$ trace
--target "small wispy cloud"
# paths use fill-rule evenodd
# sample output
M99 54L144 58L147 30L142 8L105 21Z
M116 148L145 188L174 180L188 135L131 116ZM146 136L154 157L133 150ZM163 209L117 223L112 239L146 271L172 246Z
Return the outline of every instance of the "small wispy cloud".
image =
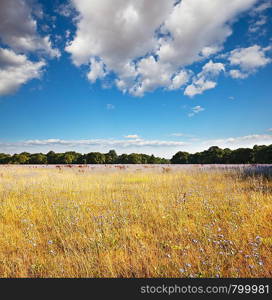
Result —
M202 142L202 145L208 146L212 145L216 145L222 148L228 147L229 148L233 149L241 147L252 147L256 144L261 145L268 145L272 143L272 135L270 134L253 134L244 136L236 137L232 137L221 139L213 139L205 141Z
M72 16L74 13L75 15L74 9L72 5L73 4L61 4L56 10L55 8L55 12L64 17L68 18Z
M178 137L191 138L195 137L195 135L189 134L178 132L177 133L173 133L169 134L169 136L176 137Z
M213 139L202 139L204 138L190 139L184 143L184 141L162 140L146 140L141 138L127 139L96 139L74 140L52 139L38 140L28 140L13 142L0 142L0 152L9 153L19 153L25 151L33 153L40 152L46 153L52 150L56 152L62 152L74 150L82 153L86 153L94 151L106 152L113 148L119 153L142 153L158 155L164 157L171 158L177 151L187 151L191 153L202 151L207 149L212 146L218 146L221 148L226 148L235 149L243 147L248 147L252 148L255 145L268 145L272 144L272 127L267 134L254 134L242 136Z
M253 13L261 13L265 10L271 8L272 8L272 1L270 0L268 0L268 1L261 4L253 9Z
M0 146L47 146L53 146L57 145L64 146L68 146L72 147L85 145L88 146L113 146L126 147L131 145L136 146L181 146L187 144L187 143L176 141L153 140L149 140L141 139L136 135L128 135L131 136L128 140L103 139L69 140L56 139L36 140L27 140L19 142L14 142L6 143L0 142ZM137 138L134 137L137 136Z
M260 30L260 29L262 26L267 24L267 17L263 15L261 16L259 16L261 17L249 26L249 32L251 33L255 33Z
M200 106L196 106L191 109L193 111L189 113L188 116L191 117L192 117L200 112L206 110L202 107Z
M124 138L131 139L139 139L139 135L135 134L132 134L124 136Z
M186 135L183 133L171 133L170 136L178 137L182 137Z
M115 106L112 104L107 104L106 107L107 110L111 110L115 109Z

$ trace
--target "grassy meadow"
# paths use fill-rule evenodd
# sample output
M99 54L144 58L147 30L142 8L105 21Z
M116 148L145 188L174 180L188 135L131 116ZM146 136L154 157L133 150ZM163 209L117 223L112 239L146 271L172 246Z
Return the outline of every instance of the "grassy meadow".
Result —
M107 166L96 169L89 167L57 167L1 166L0 174L0 277L272 277L272 181L262 176L246 176L239 170L187 168L141 166L131 169L125 166Z

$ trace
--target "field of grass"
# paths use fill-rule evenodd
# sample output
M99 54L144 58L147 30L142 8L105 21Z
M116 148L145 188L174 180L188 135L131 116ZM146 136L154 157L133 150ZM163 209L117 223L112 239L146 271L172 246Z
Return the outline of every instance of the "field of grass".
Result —
M98 171L89 168L71 167L35 168L31 167L3 166L0 169L0 277L272 277L272 181L262 177L246 177L238 170L211 169L203 170L191 168L186 169L156 168L143 167L132 170L114 167L105 167Z

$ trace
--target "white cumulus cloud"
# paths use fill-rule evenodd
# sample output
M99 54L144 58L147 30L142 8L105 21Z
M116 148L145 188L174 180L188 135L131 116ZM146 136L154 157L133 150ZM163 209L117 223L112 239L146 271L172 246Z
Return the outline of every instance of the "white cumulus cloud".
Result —
M33 56L59 57L60 53L58 49L53 48L49 35L45 36L41 36L38 32L37 21L34 17L39 18L43 18L43 13L39 6L36 5L36 2L29 0L0 0L0 41L1 45L0 52L0 96L12 93L18 89L23 84L34 78L39 78L45 65L45 59L39 58L39 61L34 61L28 57Z
M87 73L87 77L91 82L95 83L97 79L101 79L105 77L106 75L105 67L102 61L99 61L94 58L91 58L90 61L91 68L88 74Z
M9 94L14 92L23 84L32 79L40 77L42 73L42 69L45 65L44 61L33 62L27 59L25 55L16 54L14 51L7 49L0 48L0 95L4 95Z
M234 69L230 71L230 75L234 78L245 78L251 74L257 71L257 69L265 66L271 62L271 58L267 57L266 52L270 50L270 47L263 48L258 45L254 45L247 48L238 48L231 51L228 59L231 66L239 67L242 70Z
M190 96L188 97L192 97L197 94L201 94L206 90L211 89L215 87L217 83L214 81L221 71L225 71L225 67L224 64L220 63L215 63L211 60L203 66L202 71L193 78L193 80L192 84L188 85L185 90L183 94Z
M92 83L97 79L103 79L106 75L105 70L114 73L116 77L115 82L120 91L138 96L142 96L145 92L152 91L160 87L171 90L180 89L188 83L191 73L187 68L191 64L205 59L221 50L224 42L232 33L231 25L239 14L254 6L257 0L183 0L178 2L173 0L114 0L91 0L71 0L79 15L74 39L68 43L66 49L71 55L73 63L77 66L85 64L91 68L87 76ZM191 95L201 93L205 90L216 86L215 82L202 77L196 79L192 86L187 90Z
M37 21L33 18L31 5L31 1L27 0L0 0L0 40L6 45L12 48L13 50L21 52L30 51L35 51L39 50L46 53L52 57L59 56L60 54L58 50L53 48L49 36L41 37L37 32Z

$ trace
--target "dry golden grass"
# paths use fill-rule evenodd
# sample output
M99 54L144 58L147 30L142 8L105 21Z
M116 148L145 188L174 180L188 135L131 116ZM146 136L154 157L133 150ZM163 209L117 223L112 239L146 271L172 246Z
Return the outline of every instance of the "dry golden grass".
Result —
M104 170L99 172L83 171L79 168L49 169L21 167L0 167L0 277L272 277L272 183L262 178L243 178L237 173L222 171L195 171L191 170L161 172L157 170L147 172L143 169L132 172L121 170L114 172Z

